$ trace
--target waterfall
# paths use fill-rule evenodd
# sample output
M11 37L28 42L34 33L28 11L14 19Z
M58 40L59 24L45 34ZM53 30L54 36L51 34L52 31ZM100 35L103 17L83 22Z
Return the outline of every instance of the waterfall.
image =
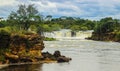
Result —
M81 31L73 32L69 29L62 29L59 31L45 32L44 33L45 38L46 37L55 38L60 40L63 39L61 40L70 39L84 39L88 37L91 37L93 30Z

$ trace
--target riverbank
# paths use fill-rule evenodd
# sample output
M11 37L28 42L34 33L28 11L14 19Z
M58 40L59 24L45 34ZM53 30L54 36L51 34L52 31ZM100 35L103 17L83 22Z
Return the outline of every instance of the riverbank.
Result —
M0 69L1 69L5 68L9 66L22 65L34 64L38 64L49 63L57 63L57 61L52 61L54 60L49 61L51 60L47 61L49 60L43 60L45 61L36 62L32 62L22 63L18 63L6 64L0 64Z
M4 68L9 66L9 64L2 64L1 66L0 64L0 69Z
M101 33L97 34L93 32L91 37L85 38L87 39L99 41L107 41L120 42L120 38L119 34L112 32L113 33L109 33L99 34Z
M43 56L39 61L33 62L24 62L12 63L4 64L0 64L0 69L10 66L20 65L24 65L28 64L26 65L31 64L37 64L50 63L55 63L68 62L72 59L71 58L61 55L60 51L55 51L54 54L52 54L48 52L42 52L42 56Z

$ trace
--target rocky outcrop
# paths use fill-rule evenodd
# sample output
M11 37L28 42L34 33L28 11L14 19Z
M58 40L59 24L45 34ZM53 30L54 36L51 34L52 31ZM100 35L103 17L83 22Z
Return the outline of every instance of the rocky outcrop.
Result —
M54 54L52 54L48 52L43 52L42 54L44 59L43 60L49 59L50 60L56 61L60 63L63 62L68 62L73 59L70 58L62 55L61 56L61 52L57 50L57 51L54 52Z
M39 58L42 58L42 56L41 52L44 48L44 44L41 36L37 34L33 34L29 33L30 34L18 35L13 34L8 37L5 37L5 35L2 36L3 39L4 37L4 40L0 40L3 42L5 41L5 43L0 44L1 45L8 44L8 45L4 47L6 47L8 51L7 50L4 54L6 60L9 60L9 63L13 63L24 62L34 62L38 61ZM6 38L6 41L5 39ZM6 42L7 41L9 42Z
M1 63L11 64L12 63L19 63L34 62L49 62L53 61L62 62L68 62L72 59L67 57L66 57L62 55L61 55L60 51L55 51L54 54L52 54L48 52L41 52L44 48L43 38L40 35L36 34L28 33L30 34L19 35L15 34L7 35L9 34L5 35L3 35L0 37L4 40L0 40L2 41L0 44L1 46L4 45L5 49L1 47L0 48L4 49L4 52L2 53L4 57L5 61Z
M102 33L97 34L94 32L93 32L91 37L85 39L90 39L100 41L112 41L119 42L120 40L118 36L117 38L117 34L113 32L111 33L106 33L100 34Z

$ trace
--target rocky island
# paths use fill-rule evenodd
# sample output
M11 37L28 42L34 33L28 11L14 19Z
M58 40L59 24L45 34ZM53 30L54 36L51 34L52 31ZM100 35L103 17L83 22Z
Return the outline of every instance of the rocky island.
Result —
M58 50L53 53L55 54L52 54L48 52L42 52L42 51L45 47L44 48L43 37L37 34L29 33L23 34L25 35L21 34L23 35L14 34L10 34L6 32L3 33L5 34L1 33L0 34L0 51L1 49L0 54L0 63L1 65L6 64L14 64L29 63L33 63L38 62L36 63L52 62L68 62L72 59L71 58L63 56L63 54L62 56L59 50L58 52Z

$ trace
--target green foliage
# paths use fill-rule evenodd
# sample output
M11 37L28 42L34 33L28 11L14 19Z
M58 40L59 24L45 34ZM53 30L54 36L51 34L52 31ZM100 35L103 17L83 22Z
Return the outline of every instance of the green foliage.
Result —
M118 32L117 32L115 37L116 41L120 41L120 31Z
M101 24L104 23L111 21L113 21L112 17L105 17L107 18L102 18L100 21Z
M113 19L110 17L106 17L108 18L104 18L97 22L97 26L95 27L94 32L92 37L93 39L102 40L107 40L116 41L120 41L120 21L117 19Z
M41 22L41 17L38 12L36 8L35 8L33 4L27 6L25 5L19 5L19 9L15 12L11 12L8 18L8 20L12 25L16 25L19 26L19 29L29 30L27 29L29 28L31 24L36 23L36 24L40 22Z
M7 31L3 29L1 30L0 31L0 50L5 50L5 49L9 47L10 36L11 34ZM3 51L0 51L1 52Z
M117 23L114 21L107 21L107 22L100 24L98 24L94 31L95 33L106 34L104 33L109 33L113 32L118 31L119 26L120 27L119 23Z
M3 62L5 61L5 58L4 53L6 52L10 52L9 48L5 48L1 47L0 50L0 61Z
M79 31L80 30L80 26L78 25L73 25L73 27L72 25L70 29L73 31Z
M1 62L5 61L5 56L1 55L0 56L0 61L3 61Z
M10 29L11 31L10 27L6 27L4 28L0 28L0 35L10 35L10 31L11 33Z
M10 28L5 27L7 28L0 28L0 61L4 62L3 61L5 60L4 53L9 51L9 47L10 35L9 30L8 29Z
M51 25L52 32L53 31L57 31L61 29L61 25L57 24L55 24Z
M93 30L94 29L96 24L94 24L96 23L89 20L88 19L84 25L84 27L88 28L85 30Z
M43 31L46 32L51 32L52 31L51 27L47 24L43 24L42 27Z
M53 38L46 37L45 36L44 41L55 41L57 39Z
M32 25L29 27L30 31L37 32L37 27L34 25Z
M104 34L105 33L113 32L114 30L114 22L107 22L105 23L100 25L96 28L95 32L102 33Z
M81 29L80 30L84 31L89 30L88 27L84 26L83 26L79 28Z
M50 23L46 22L45 21L46 24L53 25L57 23L59 26L60 24L59 28L66 29L70 29L74 31L87 30L93 30L94 29L96 25L96 21L92 21L78 18L73 17L69 17L63 16L59 18L54 18L50 21L48 22Z
M7 21L0 21L0 28L2 28L6 26L7 25Z

